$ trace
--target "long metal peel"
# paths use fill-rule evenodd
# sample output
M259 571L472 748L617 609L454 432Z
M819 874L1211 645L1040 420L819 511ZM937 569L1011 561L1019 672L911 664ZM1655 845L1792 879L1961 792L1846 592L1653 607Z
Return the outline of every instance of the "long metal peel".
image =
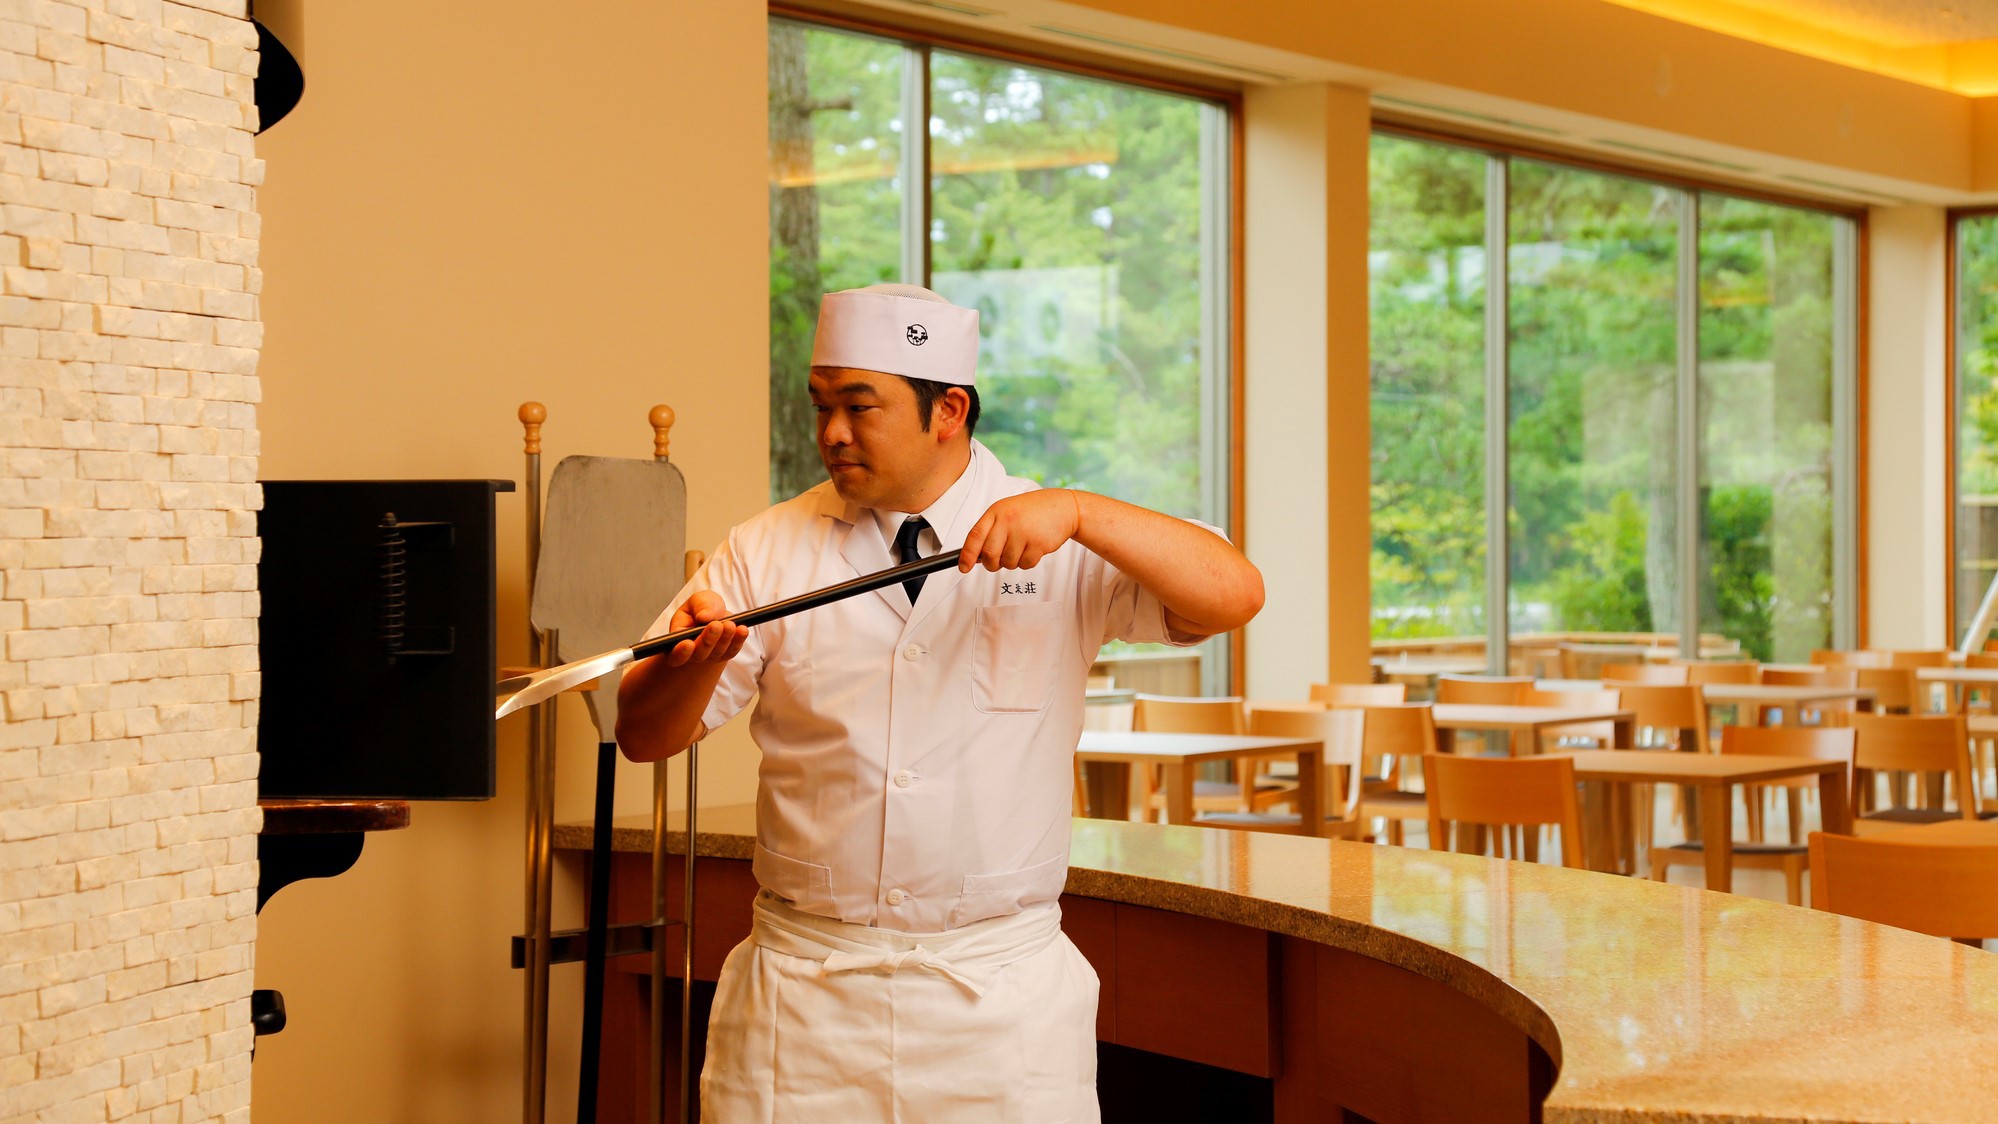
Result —
M666 652L682 641L697 639L707 625L696 626L523 676L513 677L496 684L496 695L508 695L496 707L495 720L617 670L633 662ZM739 625L754 626L955 566L960 556L954 551L935 555L725 618Z

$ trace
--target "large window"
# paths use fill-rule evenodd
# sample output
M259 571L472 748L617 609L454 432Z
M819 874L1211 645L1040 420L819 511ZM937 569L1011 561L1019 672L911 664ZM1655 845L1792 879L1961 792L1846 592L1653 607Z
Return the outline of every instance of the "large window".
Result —
M1473 151L1382 140L1374 143L1370 213L1372 585L1376 637L1482 636L1485 631L1486 595L1485 459L1485 158Z
M981 313L979 380L982 414L976 435L1015 473L1054 486L1082 488L1224 527L1229 526L1229 111L1221 103L1158 89L783 19L772 19L769 44L771 185L771 498L778 501L823 481L805 387L818 300L827 291L885 281L923 284ZM1209 646L1197 681L1144 680L1143 687L1222 692L1228 686L1224 648Z
M1850 640L1853 221L1845 216L1381 132L1372 152L1373 590L1376 641L1483 650L1523 671L1541 669L1518 645L1539 640L1628 641L1789 661Z
M1959 217L1954 224L1955 294L1954 318L1956 463L1954 539L1954 591L1950 637L1961 637L1971 624L1981 600L1998 571L1998 214L1978 214Z

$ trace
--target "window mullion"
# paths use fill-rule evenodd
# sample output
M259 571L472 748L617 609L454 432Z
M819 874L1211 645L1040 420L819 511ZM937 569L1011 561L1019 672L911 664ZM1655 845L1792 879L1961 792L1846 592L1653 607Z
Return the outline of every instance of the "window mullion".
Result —
M930 84L930 48L924 44L910 44L905 49L903 72L902 111L905 125L900 174L903 180L900 214L902 233L900 270L902 283L928 286L930 278Z
M1203 517L1216 527L1230 527L1233 458L1231 300L1228 284L1232 259L1230 246L1232 199L1230 119L1226 111L1209 103L1200 109L1200 447ZM1214 696L1236 693L1239 689L1233 680L1234 661L1231 646L1237 642L1237 633L1216 636L1201 663L1203 694Z
M1495 675L1509 675L1509 453L1508 350L1509 338L1508 293L1508 158L1496 154L1487 160L1485 234L1485 381L1486 622L1488 669Z
M1833 238L1832 404L1833 408L1832 477L1833 513L1833 648L1846 649L1858 646L1857 595L1857 373L1857 226L1851 219L1839 219Z
M1699 329L1700 303L1699 274L1699 194L1681 190L1678 194L1679 207L1676 311L1677 489L1677 543L1679 639L1681 659L1700 658L1700 495Z

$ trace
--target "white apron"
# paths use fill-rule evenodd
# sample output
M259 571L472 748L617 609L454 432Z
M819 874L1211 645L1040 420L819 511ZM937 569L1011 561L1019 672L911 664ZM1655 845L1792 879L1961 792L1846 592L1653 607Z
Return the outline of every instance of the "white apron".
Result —
M1095 1025L1098 981L1093 969L1061 931L1059 906L1048 905L938 933L912 934L845 923L796 910L766 889L756 899L752 936L732 950L720 974L701 1083L703 1118L716 1124L785 1124L789 1122L1019 1122L1023 1124L1094 1124L1098 1119Z

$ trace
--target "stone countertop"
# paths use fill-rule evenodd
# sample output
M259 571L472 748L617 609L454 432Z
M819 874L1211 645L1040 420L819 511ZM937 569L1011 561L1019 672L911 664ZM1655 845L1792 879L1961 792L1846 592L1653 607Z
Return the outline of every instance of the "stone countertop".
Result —
M1450 985L1520 1027L1549 1053L1560 1073L1544 1109L1547 1122L1998 1120L1998 955L1914 933L1761 900L1604 874L1440 852L1260 833L1077 819L1067 889L1071 894L1201 916L1313 940L1390 963ZM753 836L752 807L702 809L699 855L748 860ZM641 816L616 820L613 845L620 851L650 851L649 819ZM587 848L588 825L563 824L555 830L557 848ZM669 850L683 852L686 835L669 827Z

